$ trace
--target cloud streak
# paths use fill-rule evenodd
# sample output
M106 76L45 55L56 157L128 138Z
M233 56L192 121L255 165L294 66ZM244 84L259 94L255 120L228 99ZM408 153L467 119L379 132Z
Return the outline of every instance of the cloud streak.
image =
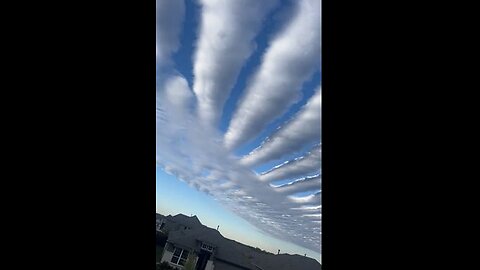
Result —
M301 157L297 158L293 160L287 161L263 173L259 176L261 181L269 182L297 177L319 171L321 166L321 146L317 145L312 149L305 155Z
M273 186L275 191L287 194L291 194L310 191L317 190L320 188L321 184L321 179L320 175L316 175L314 176L301 178L287 184L282 185L278 186Z
M199 100L199 113L202 120L213 125L217 124L222 112L224 104L228 97L242 66L255 48L253 41L260 28L262 22L266 15L276 4L278 0L240 0L230 1L208 0L200 0L202 8L200 32L195 55L194 72L195 80L193 89Z
M273 160L279 159L287 154L298 151L306 144L310 142L319 141L321 134L321 91L319 87L315 93L301 110L296 114L294 118L281 128L272 136L264 141L261 146L256 149L242 159L242 163L246 166L254 166Z
M320 0L298 0L296 13L292 20L281 33L274 38L264 56L260 67L247 87L246 92L231 120L229 128L225 136L225 144L229 149L233 149L252 139L260 133L267 124L287 111L290 106L299 100L301 86L313 73L318 66L320 58Z

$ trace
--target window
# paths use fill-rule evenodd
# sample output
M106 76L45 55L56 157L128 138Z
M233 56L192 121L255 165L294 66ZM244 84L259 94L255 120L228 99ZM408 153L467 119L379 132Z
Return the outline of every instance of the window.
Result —
M213 247L204 243L203 242L201 248L208 251L212 252L213 251Z
M189 251L178 248L175 248L174 253L171 260L172 263L182 266L184 266L189 254Z

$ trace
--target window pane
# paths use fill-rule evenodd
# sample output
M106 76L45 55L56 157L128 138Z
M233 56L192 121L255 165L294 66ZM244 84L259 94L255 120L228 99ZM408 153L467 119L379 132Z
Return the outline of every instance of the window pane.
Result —
M185 259L180 259L179 263L178 264L182 266L184 266L186 261Z
M182 259L187 259L189 252L185 250L184 250L181 256Z
M182 251L182 249L176 248L174 252L174 256L175 256L179 257Z
M179 259L179 257L175 256L173 256L171 260L172 263L177 264Z

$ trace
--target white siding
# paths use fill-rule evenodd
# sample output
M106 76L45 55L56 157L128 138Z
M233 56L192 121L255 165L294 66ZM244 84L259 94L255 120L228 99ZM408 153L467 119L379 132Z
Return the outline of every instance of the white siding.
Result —
M212 260L208 260L206 265L205 270L212 270L214 269L214 265Z
M173 252L167 251L169 250L164 249L163 254L161 261L162 262L164 262L165 261L170 263L171 260L173 255Z

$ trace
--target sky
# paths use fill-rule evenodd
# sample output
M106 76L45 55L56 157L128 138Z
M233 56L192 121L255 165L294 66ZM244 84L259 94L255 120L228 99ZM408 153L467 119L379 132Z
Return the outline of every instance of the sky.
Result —
M284 253L307 255L321 261L321 26L321 0L237 0L233 1L217 0L157 0L156 113L157 213L196 215L204 225L214 228L220 224L220 231L225 237L275 253L279 249Z

